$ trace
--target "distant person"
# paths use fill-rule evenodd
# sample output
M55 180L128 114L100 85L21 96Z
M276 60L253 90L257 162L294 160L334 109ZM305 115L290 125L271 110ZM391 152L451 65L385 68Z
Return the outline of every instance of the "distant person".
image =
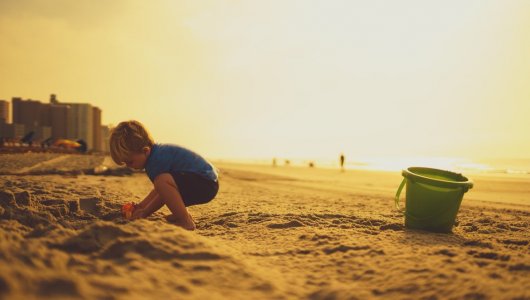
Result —
M286 159L284 163L286 165L284 166L289 166L290 164L290 160Z
M21 140L21 143L26 144L31 147L33 145L33 141L35 133L34 131L31 131L25 135Z
M125 164L128 168L139 169L145 169L147 175L153 184L153 189L138 205L132 204L134 208L129 219L146 218L158 210L165 204L173 214L165 217L168 222L173 222L188 230L195 230L195 224L186 207L209 202L216 196L219 188L218 175L215 167L200 155L186 148L171 144L161 144L155 143L151 136L141 123L137 121L123 121L112 132L110 138L110 150L112 159L118 164Z
M88 149L87 143L84 140L80 139L75 142L80 145L75 149L78 151L82 153L86 153Z
M316 167L315 166L314 162L312 161L309 162L309 167L312 168Z
M273 158L272 162L272 166L275 167L277 166L277 162L276 158Z
M340 163L341 171L345 171L344 170L345 157L343 153L341 153L340 158L339 157Z
M48 148L53 144L54 140L54 138L52 137L50 137L48 138L41 143L41 147L44 148Z

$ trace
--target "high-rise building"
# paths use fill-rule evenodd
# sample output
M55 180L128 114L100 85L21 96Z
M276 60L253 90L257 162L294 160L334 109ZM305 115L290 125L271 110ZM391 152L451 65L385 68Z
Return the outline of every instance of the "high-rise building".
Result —
M52 137L52 127L48 126L39 126L35 128L34 127L32 131L34 131L34 138L41 141L49 138Z
M10 104L8 101L4 100L0 100L0 119L4 119L4 123L10 123L9 115L10 109Z
M26 129L30 130L35 127L42 125L42 103L39 101L28 99L29 100L24 100L18 97L12 97L13 113L13 123L25 125Z
M102 144L101 118L102 114L102 113L101 109L97 107L93 107L93 149L97 151L103 151Z
M29 100L23 100L18 97L12 97L13 115L13 124L17 124L24 125L24 135L31 131L35 132L34 139L45 139L51 136L52 131L50 117L50 109L48 104L41 103L40 101L28 99Z
M52 133L54 138L61 138L76 139L77 137L75 118L70 105L66 104L61 104L57 99L56 94L50 94L50 115L50 125L52 128Z
M18 139L22 138L25 134L25 129L23 124L5 124L3 127L3 133L4 137L10 138L14 138Z
M9 124L4 121L4 119L0 119L0 137L2 138L6 138L10 139L15 138L19 138L23 137L25 133L24 126L25 125L19 124Z
M99 116L99 120L94 120L94 108L89 103L73 103L59 102L56 95L53 93L50 97L50 106L62 107L62 110L59 108L51 110L65 118L62 124L57 124L57 128L60 128L64 123L66 128L66 138L76 140L81 139L86 142L88 149L96 149L95 133L94 126L94 121L98 121L101 122L101 111L98 107Z
M85 141L89 149L93 149L93 114L92 105L85 103L64 103L71 107L73 118L72 123L68 123L68 126L73 128L73 131L75 135L74 139L81 139Z
M50 116L51 120L50 120L52 131L52 136L55 138L69 138L68 127L68 121L71 117L72 113L71 112L70 106L66 105L62 105L50 104Z
M32 131L35 133L34 138L38 140L42 140L50 137L59 138L66 138L74 140L82 139L86 142L88 149L99 151L103 151L107 148L103 144L103 133L101 123L101 118L102 112L100 108L94 107L90 104L86 103L65 103L59 102L55 94L50 95L50 104L34 100L24 100L18 97L12 97L13 119L13 125L17 124L18 127L14 127L9 130L9 134L17 136L22 129L22 136ZM0 102L0 108L6 105ZM4 115L0 114L0 120L2 120Z

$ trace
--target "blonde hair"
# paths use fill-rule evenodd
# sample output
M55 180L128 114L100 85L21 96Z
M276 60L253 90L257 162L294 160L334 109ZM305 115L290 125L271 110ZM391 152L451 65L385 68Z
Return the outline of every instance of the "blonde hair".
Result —
M153 139L149 133L141 123L134 120L120 122L116 127L112 129L110 137L110 154L115 163L121 165L131 153L141 153L144 147L152 147L154 143Z

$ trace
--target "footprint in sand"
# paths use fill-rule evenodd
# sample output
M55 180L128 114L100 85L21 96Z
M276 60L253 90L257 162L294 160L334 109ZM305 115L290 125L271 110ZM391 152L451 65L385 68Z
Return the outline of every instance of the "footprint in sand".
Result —
M468 251L467 254L471 255L476 258L494 260L507 261L511 259L510 255L502 255L495 252L480 252L472 250L470 251Z
M402 224L396 223L392 223L388 224L382 225L380 227L380 230L389 230L398 231L402 231L404 227Z
M526 245L530 244L528 240L524 240L508 239L503 239L505 240L500 240L500 242L506 245L527 246Z
M329 255L338 252L342 252L342 253L350 251L354 251L365 250L371 249L371 247L366 245L355 246L339 245L338 246L331 248L327 248L323 249L323 251L324 253Z
M523 271L527 272L530 271L530 265L524 264L525 263L521 263L517 264L509 266L508 270L511 272L518 271Z
M29 192L25 190L18 192L14 193L14 196L16 204L20 206L33 206L33 198L30 192Z
M302 227L306 226L305 224L297 220L293 220L286 223L272 223L267 225L268 228L275 229L282 229L291 228Z
M448 249L442 249L440 250L435 252L434 254L443 255L450 257L453 257L457 255L456 253Z
M464 246L476 247L493 249L493 245L492 244L488 242L484 242L477 240L471 240L463 243Z

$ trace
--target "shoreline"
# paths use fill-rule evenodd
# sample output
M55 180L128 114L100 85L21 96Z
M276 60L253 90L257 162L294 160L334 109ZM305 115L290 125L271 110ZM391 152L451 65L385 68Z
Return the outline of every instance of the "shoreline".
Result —
M500 159L476 159L449 157L433 157L429 158L425 157L419 160L419 161L409 157L399 157L392 161L382 158L374 158L362 160L345 164L345 169L353 171L369 171L392 172L400 172L404 167L422 166L455 171L459 173L465 173L471 176L530 176L530 158ZM279 160L276 167L308 167L309 162L315 162L315 168L326 169L340 169L338 161L331 159L318 159L302 158L300 159L294 159L289 165L285 165L284 159ZM211 161L226 164L237 164L263 166L272 166L272 159L214 159ZM453 161L453 163L446 162L446 160ZM456 161L465 161L457 164Z
M255 164L230 163L218 162L213 161L214 165L219 166L224 166L237 169L250 170L269 174L296 178L297 177L309 180L316 177L326 178L327 177L342 184L342 187L349 184L349 188L354 192L367 190L371 193L383 196L391 197L395 196L396 191L403 178L400 171L360 170L347 170L341 173L339 169L325 168L312 168L299 166L277 167ZM488 174L482 175L469 175L464 173L465 176L471 179L474 183L474 187L467 192L464 196L463 204L467 201L475 201L487 203L493 203L519 206L523 207L530 206L530 176L515 174L510 176ZM376 181L383 182L379 187ZM514 190L510 190L509 187L514 187Z

